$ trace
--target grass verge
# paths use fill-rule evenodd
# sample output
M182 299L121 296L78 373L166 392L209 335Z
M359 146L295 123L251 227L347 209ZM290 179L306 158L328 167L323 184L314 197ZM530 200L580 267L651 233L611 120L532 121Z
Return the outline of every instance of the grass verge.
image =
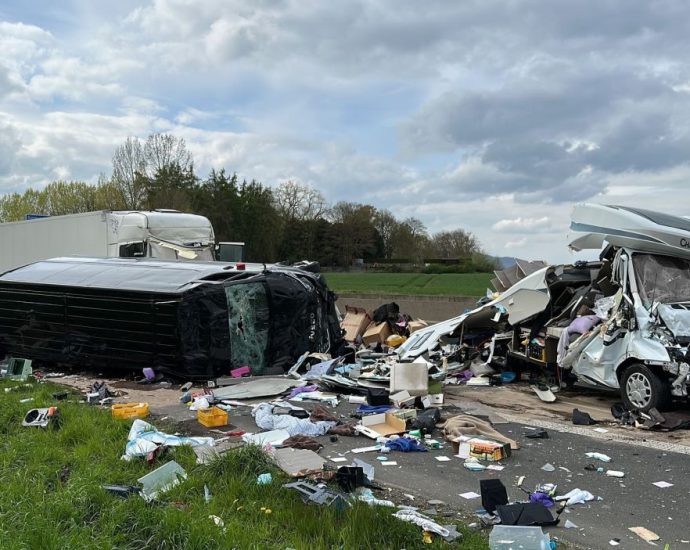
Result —
M359 293L382 294L479 297L485 295L486 289L491 288L490 281L492 275L488 273L425 274L419 273L325 273L328 286L337 293Z
M112 420L109 411L73 402L59 402L62 425L58 430L22 427L21 422L28 409L56 405L51 394L64 388L51 384L37 384L6 393L3 388L18 387L19 383L0 382L0 478L3 482L0 497L0 549L80 549L85 548L154 549L309 549L456 548L479 549L488 548L483 536L471 531L464 531L464 541L450 544L435 538L433 545L422 544L422 530L391 517L392 509L372 507L359 503L341 514L329 508L303 504L296 492L281 488L287 479L257 447L245 447L228 453L208 466L197 465L191 448L170 449L150 466L142 459L129 462L120 460L132 421ZM101 489L102 484L135 485L138 478L173 458L187 471L189 478L150 505L136 495L123 500ZM256 484L257 474L272 472L274 484L261 486ZM208 486L213 496L208 504L204 498L204 485ZM221 517L225 528L215 525L209 515ZM20 403L20 399L32 397L32 402Z

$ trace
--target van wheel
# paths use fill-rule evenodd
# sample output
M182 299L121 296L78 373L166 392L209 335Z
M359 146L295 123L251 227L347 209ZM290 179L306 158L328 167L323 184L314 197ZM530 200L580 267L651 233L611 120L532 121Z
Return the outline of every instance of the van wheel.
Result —
M624 372L621 379L621 393L623 402L629 410L638 410L646 412L653 408L660 410L664 409L669 405L671 398L670 386L666 381L662 379L646 365L637 363L628 367Z

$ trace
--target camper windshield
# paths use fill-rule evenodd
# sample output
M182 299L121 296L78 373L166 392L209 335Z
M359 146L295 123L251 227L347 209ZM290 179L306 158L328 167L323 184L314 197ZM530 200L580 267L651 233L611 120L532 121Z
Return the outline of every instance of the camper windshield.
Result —
M690 302L690 260L674 257L650 254L634 254L633 261L636 279L642 301L647 308L651 307L654 302L667 303Z

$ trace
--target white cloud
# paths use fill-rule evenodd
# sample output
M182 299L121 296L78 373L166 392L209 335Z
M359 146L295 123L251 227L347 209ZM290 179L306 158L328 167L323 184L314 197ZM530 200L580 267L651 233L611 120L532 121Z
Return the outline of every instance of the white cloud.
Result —
M508 241L504 244L504 248L510 250L508 249L524 248L527 244L527 240L524 236L523 238Z
M511 232L515 231L524 232L540 232L551 229L552 225L549 216L544 216L539 218L527 218L519 217L511 219L503 219L493 224L492 229L498 232Z
M686 62L690 7L670 0L662 11L642 0L631 0L623 13L618 1L604 0L586 5L571 3L553 11L550 2L430 2L423 6L394 2L319 3L296 0L131 0L94 9L89 4L69 4L67 16L53 22L47 12L38 22L10 5L12 22L0 20L0 193L45 184L57 177L94 181L101 172L109 173L112 151L128 136L146 137L150 132L170 132L186 139L200 177L219 167L273 186L289 177L319 188L330 201L351 200L390 209L398 218L419 217L432 233L461 227L474 233L488 252L501 255L517 249L522 256L565 261L565 239L572 202L588 200L641 206L683 215L690 171L686 153L690 148L690 69Z

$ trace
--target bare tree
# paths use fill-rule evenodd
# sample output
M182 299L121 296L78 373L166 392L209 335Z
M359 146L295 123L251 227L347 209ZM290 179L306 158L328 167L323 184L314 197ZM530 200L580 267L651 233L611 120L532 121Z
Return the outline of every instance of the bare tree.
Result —
M146 163L146 175L150 178L155 177L158 172L174 165L178 165L182 172L193 168L193 159L191 153L187 150L185 140L169 134L157 133L149 136L144 146L144 155Z
M146 160L142 144L138 138L128 137L123 144L116 149L112 159L113 167L112 183L119 188L124 198L126 209L136 209L141 208L145 197L145 187L143 177L146 173Z
M274 191L276 208L285 221L308 221L317 219L323 216L327 207L327 203L321 192L307 185L300 184L291 180L288 180L280 184Z

